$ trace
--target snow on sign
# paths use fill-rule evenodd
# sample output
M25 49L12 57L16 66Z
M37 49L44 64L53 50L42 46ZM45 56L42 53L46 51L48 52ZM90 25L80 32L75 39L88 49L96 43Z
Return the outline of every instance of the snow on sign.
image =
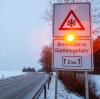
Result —
M92 40L88 39L83 39L85 40L81 39L76 40L73 42L66 42L65 40L61 39L54 39L53 42L53 50L52 65L52 69L55 70L67 70L71 71L69 70L76 71L88 71L86 70L90 71L93 70L93 60L92 51L93 53L92 48Z
M77 36L82 37L91 37L91 21L90 16L91 18L90 13L90 3L69 3L65 4L54 4L54 13L53 28L53 36L55 37L59 37L64 36L68 33L73 33Z

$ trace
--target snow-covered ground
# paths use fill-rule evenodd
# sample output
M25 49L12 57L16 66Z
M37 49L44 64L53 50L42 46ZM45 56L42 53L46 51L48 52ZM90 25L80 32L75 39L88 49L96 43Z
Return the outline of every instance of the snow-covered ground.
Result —
M57 95L58 99L85 99L83 97L76 95L66 90L65 89L61 81L59 79L58 82L58 97ZM56 77L52 76L52 80L51 81L49 90L47 90L47 99L54 99L55 97L55 92L54 94L55 90L55 78ZM44 92L42 92L41 97L40 95L39 99L44 99Z
M21 71L0 71L0 79L5 78L12 77L13 76L17 76L22 74L26 74Z
M96 92L97 96L100 96L100 75L92 75L91 78L96 84Z

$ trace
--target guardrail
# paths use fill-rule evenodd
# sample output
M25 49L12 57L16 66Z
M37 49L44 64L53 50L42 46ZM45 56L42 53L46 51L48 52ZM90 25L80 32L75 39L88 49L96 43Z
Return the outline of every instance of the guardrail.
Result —
M48 83L48 88L49 90L49 85L51 77L50 75L48 78L39 89L36 93L32 98L33 99L38 99L44 89L44 98L46 99L46 86Z

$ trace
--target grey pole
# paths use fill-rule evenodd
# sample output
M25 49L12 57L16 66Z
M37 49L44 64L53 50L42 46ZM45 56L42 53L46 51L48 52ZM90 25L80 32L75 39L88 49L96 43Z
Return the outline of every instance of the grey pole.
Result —
M55 99L57 99L58 89L57 91L58 87L58 71L56 71L55 80Z
M86 70L85 75L85 91L86 99L89 99L89 93L88 80L88 72Z
M85 72L85 91L86 99L89 99L89 92L88 79L88 72ZM85 1L88 2L88 0Z
M44 87L44 98L46 99L46 84Z

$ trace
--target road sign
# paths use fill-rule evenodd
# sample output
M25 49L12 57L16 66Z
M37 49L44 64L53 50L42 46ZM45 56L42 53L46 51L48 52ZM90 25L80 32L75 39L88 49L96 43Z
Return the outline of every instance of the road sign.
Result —
M75 14L73 10L71 10L68 14L66 18L62 24L61 25L59 29L60 30L84 30L84 28L77 16Z
M90 3L68 3L66 4L54 4L54 14L53 29L53 37L59 37L64 36L68 33L74 33L76 36L81 37L91 37L91 20L90 16L91 18L90 13Z
M54 39L53 42L53 50L52 65L54 70L65 70L74 71L72 70L76 71L74 70L79 71L88 71L86 70L90 71L93 70L93 59L92 52L93 54L92 47L92 41L88 39L85 40L81 39L76 40L73 42L65 42L65 40L59 39Z

